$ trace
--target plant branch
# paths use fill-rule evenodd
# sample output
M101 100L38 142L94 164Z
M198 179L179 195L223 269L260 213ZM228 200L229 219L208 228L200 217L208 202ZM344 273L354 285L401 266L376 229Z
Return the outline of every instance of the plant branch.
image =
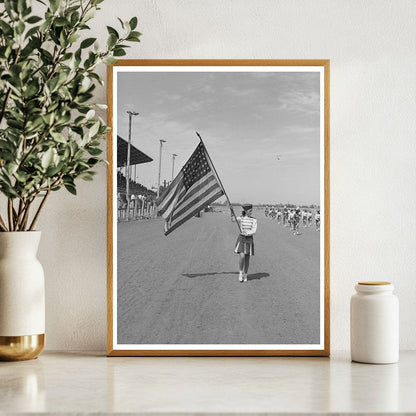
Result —
M26 208L27 204L22 198L19 203L18 216L16 223L15 230L18 231L23 231L22 226L24 216L26 212Z
M19 201L19 202L17 214L14 217L14 228L17 232L19 229L19 221L21 217L22 213L23 203L21 198Z
M8 198L8 215L9 229L10 231L14 231L13 222L13 200L10 198Z
M25 230L27 225L29 213L30 208L33 201L33 199L26 204L24 217L23 217L21 225L21 230Z
M0 214L0 227L1 231L3 231L7 232L8 230Z
M32 231L37 221L41 211L49 195L50 191L50 189L48 189L48 190L43 198L43 199L35 215L29 228L29 231Z

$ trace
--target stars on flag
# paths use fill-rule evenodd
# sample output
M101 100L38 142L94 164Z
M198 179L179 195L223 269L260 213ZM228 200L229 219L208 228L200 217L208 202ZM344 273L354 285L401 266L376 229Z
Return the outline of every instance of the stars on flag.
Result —
M188 189L195 183L206 175L211 170L209 166L208 162L206 158L203 146L200 144L192 156L185 165L183 169L184 179L183 178L185 188Z

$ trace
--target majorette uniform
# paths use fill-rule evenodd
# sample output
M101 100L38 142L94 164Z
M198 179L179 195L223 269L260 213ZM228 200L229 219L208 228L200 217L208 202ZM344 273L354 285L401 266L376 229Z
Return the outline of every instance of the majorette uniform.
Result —
M237 220L240 226L242 232L247 235L239 234L237 239L235 247L235 253L242 253L252 255L254 255L254 245L253 236L257 229L257 220L252 217L245 216L241 217L237 217Z

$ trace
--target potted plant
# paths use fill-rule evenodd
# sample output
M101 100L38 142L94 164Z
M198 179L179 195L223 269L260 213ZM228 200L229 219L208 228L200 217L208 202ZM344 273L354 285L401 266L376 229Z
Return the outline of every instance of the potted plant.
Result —
M108 39L104 51L100 50L95 38L85 36L89 30L88 23L103 0L37 0L37 9L43 12L35 14L28 0L0 0L0 359L18 360L34 358L42 351L44 343L44 285L43 270L36 257L40 234L36 229L37 221L51 192L64 189L76 195L76 179L93 180L94 166L102 161L100 145L105 138L109 127L95 112L107 106L91 102L96 85L104 83L96 71L98 63L115 64L116 57L126 55L127 42L139 42L140 33L136 31L137 21L135 16L126 23L119 19L121 26L119 30L108 26Z

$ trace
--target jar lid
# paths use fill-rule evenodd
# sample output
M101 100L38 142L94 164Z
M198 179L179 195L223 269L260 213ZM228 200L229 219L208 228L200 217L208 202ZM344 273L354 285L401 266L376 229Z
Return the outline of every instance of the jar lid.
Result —
M359 285L373 286L374 285L390 285L391 283L392 282L380 281L361 281L363 282L358 282Z
M394 290L394 286L390 282L378 281L362 281L364 282L359 282L355 286L356 291L360 293L369 294L373 294L385 292L391 292Z

